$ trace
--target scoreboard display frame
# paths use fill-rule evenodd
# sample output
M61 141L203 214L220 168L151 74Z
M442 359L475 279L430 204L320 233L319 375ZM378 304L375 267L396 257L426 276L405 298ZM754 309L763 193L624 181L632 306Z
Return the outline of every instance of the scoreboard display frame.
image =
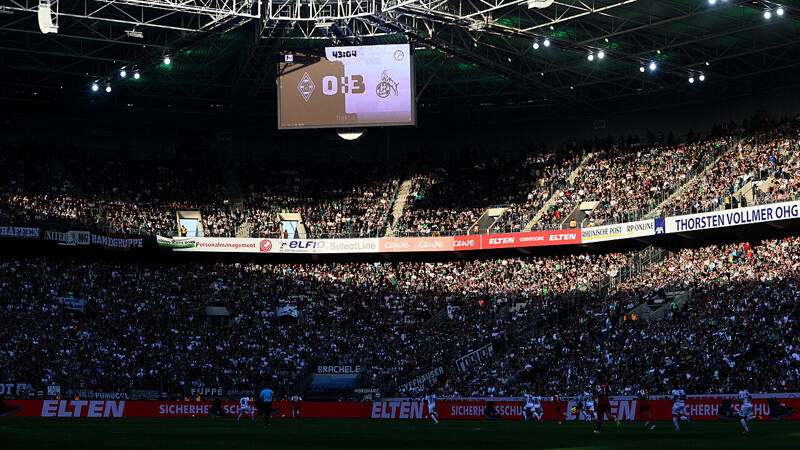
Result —
M277 95L277 126L279 130L326 129L340 129L382 127L417 126L417 112L415 66L413 46L407 43L354 46L328 46L311 48L284 50L279 53L276 81ZM365 83L363 77L359 75L341 77L329 75L311 80L300 78L300 84L293 80L282 86L282 80L294 73L296 78L300 73L307 73L306 69L327 59L328 50L335 58L349 58L361 48L387 47L403 46L407 47L409 90L410 116L408 121L402 120L351 121L318 123L322 121L311 121L297 124L284 121L286 104L282 98L284 93L288 95L294 94L294 89L298 89L298 98L302 97L307 103L312 95L328 95L342 98L341 102L345 101L345 94L363 89L373 93L380 98L390 97L396 89L391 78L375 83ZM317 108L324 111L330 108ZM285 88L289 92L281 92Z

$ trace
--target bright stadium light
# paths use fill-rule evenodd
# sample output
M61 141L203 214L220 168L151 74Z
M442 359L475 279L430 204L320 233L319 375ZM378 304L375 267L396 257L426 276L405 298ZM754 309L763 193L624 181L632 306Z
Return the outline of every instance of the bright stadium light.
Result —
M689 77L688 82L691 84L693 84L695 81L694 77Z
M714 5L716 2L716 0L708 0L708 2L710 5Z
M543 42L543 44L545 47L549 47L551 43L549 39L545 39Z
M538 50L540 46L538 42L534 42L533 45L532 44L534 50Z
M769 19L770 19L772 15L770 11L765 11L763 15L764 18L768 20Z
M643 73L645 72L645 68L644 66L640 66L639 71Z
M127 76L127 71L125 69L121 69L119 73L120 77L122 78L126 78Z
M170 65L171 63L171 58L169 56L165 56L163 59L164 66L165 65Z
M783 16L784 14L784 9L781 7L780 7L776 10L776 14L779 16Z
M594 54L590 53L587 57L588 61L590 61L590 62L594 60Z
M337 129L337 135L342 139L348 141L353 141L358 139L362 137L366 130L362 129Z
M106 93L110 93L112 90L111 86L109 85L111 84L107 84L105 88Z
M597 55L598 59L602 59L606 56L605 55L604 51L600 50L602 51L599 51Z
M702 82L705 81L705 76L706 75L702 74L697 78Z
M133 77L133 78L137 80L140 79L140 75L139 71L135 71Z
M97 92L99 89L99 85L96 83L92 83L91 88L91 89L93 92Z
M655 71L657 67L657 64L654 62L650 62L649 67L650 71Z

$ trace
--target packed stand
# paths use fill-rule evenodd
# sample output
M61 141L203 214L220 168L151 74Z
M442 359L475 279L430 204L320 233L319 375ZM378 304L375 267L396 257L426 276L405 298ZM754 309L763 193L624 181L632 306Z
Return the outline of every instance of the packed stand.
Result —
M84 199L77 194L69 178L52 166L42 161L42 154L24 151L23 147L5 145L0 151L0 225L22 225L34 223L51 222L89 224L92 219L89 208Z
M522 231L535 215L558 190L565 185L572 171L579 165L583 155L574 146L569 150L564 149L567 153L559 153L558 157L552 154L529 156L524 166L538 178L522 203L509 203L502 216L492 225L492 232L517 232ZM533 228L542 228L535 224L531 224Z
M376 237L385 224L398 184L398 176L353 163L332 170L330 166L315 168L304 167L275 169L263 166L244 168L239 176L246 188L245 203L250 223L251 235L267 237L283 236L277 214L283 212L300 213L308 237L358 237L369 236Z
M0 200L0 221L4 225L40 224L47 223L74 226L106 228L111 232L172 235L177 232L176 210L201 210L205 235L232 236L239 224L244 223L244 214L231 210L228 198L218 176L206 170L202 162L148 161L133 159L113 159L88 154L70 147L40 152L26 151L27 147L41 149L46 148L41 144L21 144L21 146L6 145L0 157L0 188L4 194Z
M554 258L506 259L451 263L278 264L272 265L225 263L114 263L82 259L5 258L0 261L4 300L0 313L0 371L40 387L52 384L109 391L164 386L164 390L179 397L185 387L218 386L246 389L267 382L281 387L290 384L311 365L338 360L350 356L369 368L362 381L371 385L392 386L417 369L446 362L475 345L512 332L501 318L508 307L544 308L558 298L568 298L595 289L610 268L622 263L622 255L592 256L586 255ZM204 306L224 306L231 314L227 320L204 315ZM443 309L451 317L438 327L429 327L424 324ZM282 305L296 308L296 318L275 317ZM84 313L66 308L77 303L84 305ZM36 327L19 327L22 322Z
M5 302L0 311L0 371L41 387L49 384L111 391L160 386L178 398L187 387L218 386L247 389L267 383L282 388L293 383L314 365L349 360L367 367L359 383L399 395L419 395L418 391L394 390L415 375L439 366L447 368L436 387L442 395L518 395L523 388L542 394L574 394L588 387L601 372L609 374L616 393L631 393L643 386L658 394L680 387L690 392L728 392L744 387L752 391L794 391L800 387L800 342L796 340L800 308L800 238L769 240L755 246L740 244L681 250L625 281L609 296L601 289L608 275L624 265L630 255L615 254L432 263L269 264L209 263L114 263L81 259L4 258L0 264ZM666 290L687 289L692 293L686 306L667 305L668 312L659 320L622 320L630 307ZM455 359L491 342L495 353L488 362L459 373L453 366ZM227 320L205 315L203 306L224 306L231 314ZM275 317L279 307L295 307L294 317ZM78 300L86 301L84 313L66 308ZM18 327L19 323L36 323L36 327ZM547 314L561 310L560 318Z
M576 394L588 388L600 374L610 374L610 382L618 394L633 394L642 387L663 395L676 388L699 393L724 393L746 389L752 392L796 392L800 385L800 342L797 338L800 313L800 238L767 240L754 247L748 243L681 250L626 281L614 295L584 304L577 316L553 326L544 327L537 333L512 345L504 354L488 364L476 367L470 374L447 380L447 389L471 395L486 395L490 392L514 394L525 388L544 394ZM688 303L682 308L675 303L666 305L667 311L663 319L648 321L625 318L629 306L661 294L666 289L689 289L691 293Z
M800 173L796 156L800 148L800 129L796 123L790 123L768 130L759 132L735 146L718 160L715 165L705 172L702 177L689 185L685 191L671 201L662 210L671 215L693 213L748 205L747 198L743 200L735 195L750 182L759 183L773 177L773 181L767 189L753 189L751 199L755 203L788 200L794 198L798 191Z
M580 167L573 183L558 194L551 206L538 222L545 224L560 225L567 219L574 208L582 202L595 201L600 203L587 217L588 226L636 220L663 201L673 192L690 179L691 175L702 168L707 159L731 143L729 137L670 146L658 145L642 148L625 148L616 146L596 153Z
M69 156L68 166L74 174L90 173L91 177L75 177L81 181L79 189L86 194L88 203L95 205L101 217L114 231L130 233L171 235L176 234L177 226L176 212L180 210L200 210L203 220L205 235L232 236L239 223L230 208L228 197L219 172L209 168L215 164L198 161L174 161L100 158L91 155L78 153Z
M404 210L395 230L398 234L433 235L477 232L472 227L489 207L497 206L506 209L491 227L491 232L521 231L529 219L547 200L554 188L564 182L580 158L581 150L575 146L566 146L557 150L533 150L514 156L494 153L481 162L466 165L459 161L451 161L434 169L420 170L411 178L412 183Z

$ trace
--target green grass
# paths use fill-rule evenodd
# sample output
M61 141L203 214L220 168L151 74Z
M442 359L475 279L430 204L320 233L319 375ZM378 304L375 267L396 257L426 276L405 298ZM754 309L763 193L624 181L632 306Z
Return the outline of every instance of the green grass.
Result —
M0 417L0 449L170 449L216 450L279 449L439 449L479 450L553 448L576 449L630 449L648 450L666 448L687 450L696 449L779 449L800 448L800 422L751 422L751 435L741 436L738 422L698 422L683 426L680 433L673 433L671 423L663 422L652 432L644 429L640 423L624 423L619 431L610 423L604 424L604 432L598 436L592 434L592 424L571 422L560 425L550 422L538 423L515 421L444 421L437 426L429 421L397 420L363 420L305 419L294 422L287 419L275 419L269 428L261 421L254 423L244 420L237 425L232 419L56 419Z

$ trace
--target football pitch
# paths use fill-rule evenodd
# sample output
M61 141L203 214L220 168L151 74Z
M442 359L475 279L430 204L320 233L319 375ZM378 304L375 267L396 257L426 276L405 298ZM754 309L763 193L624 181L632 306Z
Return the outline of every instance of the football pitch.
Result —
M382 421L359 419L275 419L268 428L263 421L234 423L231 418L154 419L56 419L0 417L0 448L5 450L18 449L235 449L452 449L467 450L556 448L563 449L629 449L647 450L664 448L677 449L779 449L800 448L800 422L751 422L751 435L743 436L738 422L697 422L682 426L682 432L672 432L672 423L660 422L654 431L648 431L639 423L624 423L620 429L607 422L601 435L594 435L592 424L571 422L561 425L551 422L537 423L517 421L443 421L438 426L429 421L409 420Z

